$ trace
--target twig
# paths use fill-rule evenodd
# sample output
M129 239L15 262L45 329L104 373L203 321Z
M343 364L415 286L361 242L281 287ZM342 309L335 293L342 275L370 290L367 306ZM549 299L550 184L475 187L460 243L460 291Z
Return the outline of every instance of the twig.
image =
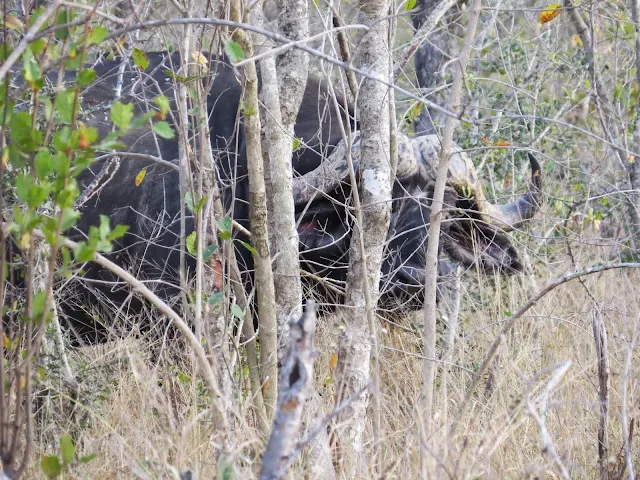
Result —
M368 384L343 401L340 405L322 419L320 423L301 441L297 445L289 457L289 461L285 468L285 469L289 467L304 448L310 444L319 434L326 432L326 428L330 421L337 416L352 402L361 396L365 391L371 387L371 384Z
M404 45L401 51L398 55L400 62L395 68L395 76L397 77L418 49L432 32L442 18L448 11L451 8L458 3L458 0L442 0L439 4L435 6L418 31L416 31L412 39L409 43Z
M114 23L121 25L126 25L126 21L110 14L97 9L97 4L94 6L75 3L62 0L59 5L70 8L88 11L92 14L102 17Z
M444 196L452 153L453 135L458 122L452 117L447 117L442 142L430 217L430 224L429 235L425 257L424 312L423 349L425 356L436 357L436 339L437 335L436 324L437 319L436 304L437 279L438 275L437 269ZM421 460L423 479L433 475L432 466L433 457L427 450L428 441L432 434L433 399L435 384L436 364L426 361L423 364L422 408L424 417ZM462 112L461 98L466 68L471 53L481 9L481 0L474 0L469 9L469 20L464 44L456 65L451 95L450 106L452 110Z
M560 382L572 364L569 360L556 365L549 367L555 370L551 378L538 398L540 406L538 411L527 393L527 410L539 426L542 444L542 453L550 455L564 479L569 480L571 476L556 450L553 440L546 427L545 418L549 398L552 392Z

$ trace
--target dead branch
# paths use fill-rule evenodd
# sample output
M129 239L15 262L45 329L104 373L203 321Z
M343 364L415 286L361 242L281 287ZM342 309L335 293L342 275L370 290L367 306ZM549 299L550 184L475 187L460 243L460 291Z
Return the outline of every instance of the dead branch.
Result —
M544 370L553 370L552 377L545 386L543 392L539 395L538 400L539 407L537 409L534 402L529 398L527 392L527 410L530 416L535 420L539 427L542 445L542 453L551 457L551 458L556 465L561 475L565 480L569 480L571 476L561 459L556 449L552 438L546 427L545 417L547 412L549 398L554 389L557 387L571 365L571 361L567 361L552 366Z
M297 445L298 433L301 425L303 408L307 397L309 384L313 381L313 363L317 354L314 343L316 326L315 303L309 300L306 305L305 311L299 320L290 324L290 336L289 349L283 365L279 383L278 402L271 433L263 459L260 480L280 479L285 475L289 460Z

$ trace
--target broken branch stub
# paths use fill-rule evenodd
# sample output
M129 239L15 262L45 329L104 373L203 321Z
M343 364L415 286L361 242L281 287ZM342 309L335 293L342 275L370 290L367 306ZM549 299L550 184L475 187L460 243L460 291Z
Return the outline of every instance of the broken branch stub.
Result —
M315 303L308 300L305 311L297 322L292 322L290 326L290 340L288 353L284 361L280 376L277 407L270 436L263 459L260 480L267 480L279 479L284 476L291 454L295 451L298 439L298 435L301 424L303 407L307 397L309 384L313 378L313 362L316 356L314 342L316 327Z

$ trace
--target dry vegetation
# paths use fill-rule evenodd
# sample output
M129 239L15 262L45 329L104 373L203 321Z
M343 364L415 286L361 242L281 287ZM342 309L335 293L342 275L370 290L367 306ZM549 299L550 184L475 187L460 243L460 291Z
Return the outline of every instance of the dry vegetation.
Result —
M532 265L527 274L491 280L472 270L462 273L460 314L452 336L448 310L440 313L438 351L444 352L437 371L434 407L437 441L432 447L439 478L561 478L563 469L573 478L600 478L598 450L599 401L597 359L592 322L601 313L607 330L609 367L608 420L608 479L630 478L624 448L626 434L636 475L640 470L640 345L640 271L618 269L572 281L551 291L532 307L507 335L463 414L459 415L473 376L510 315L548 283L567 272L627 259L629 252L625 191L625 171L600 137L606 137L601 128L602 107L592 101L586 62L567 14L546 26L537 25L538 10L527 11L520 2L497 2L502 10L486 10L467 84L470 116L487 122L458 130L456 141L473 153L491 198L506 197L522 188L526 170L511 148L526 145L544 153L546 204L538 217L514 237ZM57 451L60 434L72 432L80 455L97 454L95 461L72 468L68 478L180 478L180 472L191 468L201 478L257 478L262 440L248 406L249 385L241 362L231 374L236 386L234 449L218 459L221 438L210 411L211 399L194 361L180 341L162 348L131 338L71 351L71 365L80 382L80 395L75 409L55 371L41 373L41 383L48 388L47 418L39 419L31 465L23 478L41 478L40 457ZM419 399L422 387L420 316L393 325L380 318L380 363L381 449L372 445L372 423L367 423L368 461L377 471L377 478L421 478L421 415ZM592 5L581 13L591 15L599 36L596 53L615 108L613 123L623 132L634 121L639 89L633 77L633 44L629 35L630 13L624 6L605 1L607 8ZM315 382L327 413L335 407L335 357L342 326L334 316L319 317ZM311 461L303 450L289 478L302 478ZM463 9L449 17L453 36L465 23ZM537 115L543 119L514 119L498 111L503 107L507 113ZM548 119L561 120L584 130L562 128ZM411 102L399 97L398 111L408 111ZM234 466L237 477L227 476L226 462ZM486 149L503 140L508 148ZM410 74L398 82L404 85L412 78ZM400 32L408 30L400 19Z
M559 363L572 363L550 398L544 421L559 457L575 479L599 477L597 438L599 417L596 358L592 328L593 310L599 306L608 329L610 370L609 425L610 471L618 473L624 464L621 418L623 382L627 382L626 408L629 425L640 420L638 390L640 355L634 345L637 335L640 304L636 289L638 273L615 271L558 288L521 319L499 351L498 356L473 399L469 412L460 419L456 434L450 438L442 426L437 454L445 478L554 478L556 469L543 449L539 426L526 409L539 407L539 398ZM201 384L190 381L191 371L187 363L179 367L173 359L156 366L148 361L144 344L131 339L77 352L74 364L83 366L82 390L87 396L76 415L75 423L58 419L57 429L77 429L79 449L85 454L96 452L99 459L74 471L78 478L159 478L178 467L194 469L203 478L215 478L216 432L206 412ZM418 478L420 473L417 399L421 389L420 335L389 325L382 337L382 357L383 455L382 464L388 478ZM440 369L435 400L437 421L445 425L455 417L472 374L501 328L501 322L506 310L515 308L528 297L523 278L510 280L502 291L484 281L478 289L470 274L464 279L460 324L453 348ZM321 353L317 362L316 377L327 411L333 407L335 381L331 367L338 332L332 316L320 319L317 346ZM259 446L259 434L251 424L236 428L237 444L246 447ZM546 270L538 265L536 279L541 285L570 266L564 262ZM238 478L251 478L250 461L245 452L237 452ZM38 443L39 455L52 450L52 432L44 430ZM300 478L307 460L303 451L292 478ZM27 478L37 478L37 465ZM640 460L635 456L634 469L640 468ZM631 369L624 372L629 354ZM637 451L637 437L631 445Z

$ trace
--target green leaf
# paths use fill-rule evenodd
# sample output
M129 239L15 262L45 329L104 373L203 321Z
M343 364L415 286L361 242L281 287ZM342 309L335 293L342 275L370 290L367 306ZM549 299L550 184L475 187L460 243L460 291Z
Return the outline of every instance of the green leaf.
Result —
M160 109L160 110L164 116L168 113L170 107L169 105L169 101L167 97L163 95L158 95L160 96L155 97L154 102Z
M81 216L80 212L77 211L72 208L66 207L68 208L64 208L62 212L63 218L61 226L61 231L63 232L74 226L77 221Z
M206 204L208 200L208 195L204 195L203 197L199 199L197 203L194 206L194 208L193 213L198 214L200 213Z
M101 26L95 26L91 31L88 38L88 44L90 45L94 44L98 44L105 40L109 32L108 28Z
M53 163L53 167L56 173L61 176L65 176L69 173L70 167L70 161L68 157L62 152L57 152L52 156Z
M99 235L100 239L106 239L110 232L110 218L106 215L100 215Z
M233 480L235 477L235 471L233 465L230 464L225 466L224 467L220 476L221 480Z
M186 241L186 246L187 250L190 254L195 256L197 253L197 235L195 231L193 232L187 236Z
M150 119L151 119L155 116L156 112L152 109L151 109L133 120L131 124L132 129L133 128L139 128L145 126L147 126Z
M95 249L90 247L86 242L79 242L74 248L73 252L75 257L76 261L82 263L90 261L94 258Z
M232 220L229 216L225 216L222 220L216 220L216 226L218 230L218 236L223 240L228 240L232 238Z
M203 249L203 253L202 255L204 263L205 261L206 263L217 250L217 245L209 245Z
M193 197L192 193L191 192L187 192L185 195L185 204L189 210L190 211L193 213L194 212Z
M424 104L420 102L414 102L411 106L407 116L408 120L412 122L416 120L419 116L423 108Z
M77 81L78 85L83 86L89 85L96 80L97 76L96 71L92 68L87 68L80 71L77 76Z
M60 116L61 121L65 123L71 123L73 118L73 114L75 110L76 101L77 97L75 88L71 88L61 92L57 93L55 105L57 111Z
M407 0L407 2L405 4L405 11L411 11L416 5L416 0Z
M97 454L96 453L92 453L90 454L79 458L78 462L82 464L85 464L90 462L97 457Z
M56 21L56 25L61 25L66 24L71 22L73 18L73 11L69 9L58 10L58 15ZM70 33L70 29L67 27L63 28L57 29L56 28L55 33L56 38L60 40L65 40L69 37Z
M139 69L144 71L149 65L149 61L144 52L144 51L138 48L134 48L132 54L133 59L135 64Z
M293 142L293 150L297 150L302 145L303 141L302 137L294 137Z
M106 239L109 241L112 241L117 240L124 236L129 229L129 225L122 225L120 224L113 228L109 234Z
M70 435L66 434L63 434L60 439L60 450L62 458L63 465L69 465L74 462L76 448L72 439Z
M40 321L42 315L46 308L46 303L45 305L46 298L46 294L47 294L46 290L41 290L33 296L32 301L32 319L35 321Z
M25 204L31 208L36 208L40 206L48 196L50 185L48 184L42 184L34 183L30 176L26 174L21 174L16 177L15 182L16 192L20 200Z
M28 85L32 88L40 88L43 84L40 68L37 62L34 57L32 50L28 48L24 51L23 56L23 64L24 78Z
M133 104L123 104L119 102L115 102L112 106L111 111L111 120L122 130L126 130L129 126L133 117L134 108Z
M244 312L238 305L234 304L231 307L231 313L232 317L238 318L239 320L243 320L244 318Z
M173 130L166 121L159 121L161 122L154 123L152 128L155 133L161 137L167 139L172 139L175 135Z
M51 478L56 478L62 473L62 469L58 457L54 455L48 455L43 457L42 457L40 465L42 470L46 477Z
M95 146L95 150L104 151L113 150L124 149L128 148L123 142L114 138L105 138L102 142Z
M257 252L253 246L248 243L241 240L238 240L238 242L248 250L253 255L257 255Z
M243 115L248 117L251 116L256 115L257 112L255 108L252 106L247 105L243 98L240 105Z
M245 59L245 53L241 46L236 42L232 40L227 40L225 43L225 51L233 63L236 63Z
M50 151L46 149L40 149L37 154L34 160L34 163L36 174L39 179L43 179L49 175L53 171L52 160L52 155Z
M32 118L30 114L26 112L15 112L11 117L10 125L11 127L11 138L17 145L23 153L32 153L42 144L42 132L39 131L32 128Z
M208 304L213 305L219 303L224 297L224 293L222 292L216 292L211 295L207 301Z
M37 56L40 55L49 44L45 41L44 37L39 39L35 40L31 43L29 47L33 53Z

